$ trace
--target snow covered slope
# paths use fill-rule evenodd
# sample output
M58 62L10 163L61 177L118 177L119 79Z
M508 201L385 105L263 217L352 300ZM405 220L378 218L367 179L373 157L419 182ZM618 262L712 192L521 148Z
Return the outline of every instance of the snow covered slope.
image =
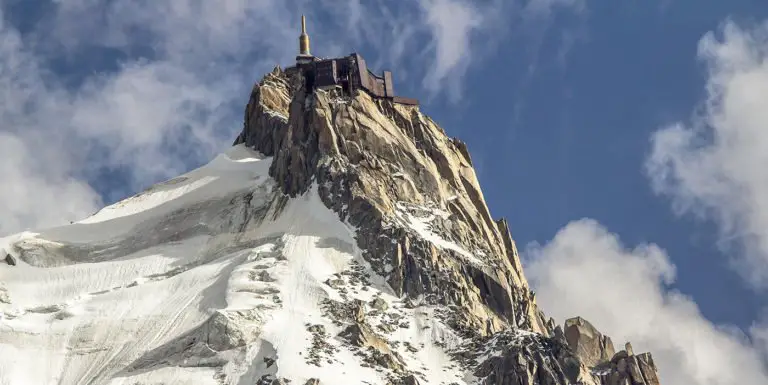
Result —
M615 353L609 340L581 319L566 324L565 332L538 309L526 280L505 220L492 220L464 145L446 134L416 107L397 106L360 94L351 99L325 92L305 94L300 76L276 70L256 86L246 109L245 128L233 147L206 165L105 208L90 217L70 225L0 238L0 385L161 385L180 384L281 385L348 385L603 384L659 385L650 354Z
M437 383L463 382L458 371L443 370L449 359L422 328L435 326L434 333L450 333L432 320L429 308L406 308L381 279L373 278L355 245L353 230L322 204L315 190L290 201L277 192L267 172L270 160L240 145L205 166L108 207L78 223L37 233L25 233L3 239L0 247L15 261L15 265L0 265L0 277L8 300L0 304L0 384L252 384L279 376L303 383L312 378L335 384L386 383L389 373L365 362L350 344L335 336L345 331L345 325L327 314L339 309L326 309L329 301L357 300L380 307L372 326L394 324L388 343L401 342L399 351L405 365L424 368L424 375ZM407 349L410 345L423 347L415 353Z
M186 333L194 332L217 312L245 305L236 271L254 258L248 250L237 246L243 236L235 236L233 218L244 215L244 206L231 205L232 200L252 191L252 203L267 206L272 184L266 172L270 161L242 147L236 147L204 167L108 207L91 217L76 224L47 230L38 234L26 233L2 239L0 246L15 262L15 266L0 266L0 279L7 293L7 303L0 303L0 384L67 384L108 383L107 379L120 378L120 371L152 350L173 343ZM145 373L147 377L160 376L181 383L207 369L173 370L159 368ZM263 232L280 231L277 227L259 230Z

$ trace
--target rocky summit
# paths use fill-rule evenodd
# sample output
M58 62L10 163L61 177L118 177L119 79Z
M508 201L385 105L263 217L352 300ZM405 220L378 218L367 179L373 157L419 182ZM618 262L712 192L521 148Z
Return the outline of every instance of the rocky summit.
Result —
M384 278L397 297L435 308L438 320L464 343L445 350L479 384L659 384L651 353L635 356L629 347L616 353L609 337L601 335L589 322L579 317L567 320L562 328L546 317L535 302L534 294L528 285L514 241L505 219L494 220L485 202L465 143L447 136L444 130L416 107L374 98L363 92L347 98L335 91L304 92L302 75L276 69L254 87L246 110L244 130L234 144L243 144L274 158L269 172L289 197L305 193L316 183L323 204L357 229L355 241L374 272ZM428 376L415 381L431 383Z
M300 72L276 68L254 86L245 110L244 127L231 149L204 166L107 207L83 221L56 228L18 234L0 240L0 384L244 384L519 385L659 385L658 373L650 353L634 354L629 343L620 351L586 319L576 317L559 326L537 306L505 219L493 219L484 199L465 143L451 138L415 105L398 104L360 91L348 96L332 89L307 92Z

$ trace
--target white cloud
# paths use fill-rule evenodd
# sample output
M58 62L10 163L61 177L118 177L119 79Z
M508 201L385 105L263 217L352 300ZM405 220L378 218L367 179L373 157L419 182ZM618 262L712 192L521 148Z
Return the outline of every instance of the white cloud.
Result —
M129 165L131 174L136 183L143 185L185 170L184 162L190 159L205 159L218 150L231 139L220 139L215 136L219 126L234 123L232 116L223 116L217 109L225 103L234 102L239 93L237 87L226 84L227 78L222 79L223 84L205 83L197 76L170 62L154 62L150 63L131 63L122 67L118 75L102 78L92 78L80 89L71 105L70 131L80 137L94 140L109 151L108 157L99 159L99 165L115 167Z
M707 98L688 123L676 123L654 133L652 150L647 163L647 171L656 192L670 196L678 213L692 213L700 217L714 220L720 225L723 249L738 257L734 259L736 267L751 284L760 288L768 288L768 175L764 166L768 163L768 109L765 104L768 99L768 23L749 28L742 28L729 21L722 26L720 33L709 33L700 40L698 55L708 69Z
M55 150L47 153L43 158L28 155L43 151L45 147L57 145L55 141L50 142L44 137L38 137L39 141L26 143L15 136L0 132L0 155L3 159L0 163L0 203L0 234L6 234L24 227L31 223L41 226L52 226L67 220L78 220L83 213L93 212L101 203L100 197L92 190L88 184L72 176L66 157L62 158L61 153Z
M432 30L434 38L432 42L435 53L434 65L423 81L429 89L433 90L437 89L442 81L453 75L463 75L471 61L471 53L470 44L474 31L481 28L485 21L479 10L470 3L454 0L422 0L421 4L426 14L426 21ZM459 84L453 82L452 94L457 98L460 92Z
M750 329L750 334L754 342L755 346L759 348L763 358L763 362L768 362L768 314L763 314L762 321L755 322Z
M704 318L693 301L680 293L668 290L668 285L674 282L675 270L664 251L655 245L641 245L628 250L616 236L592 220L585 219L568 224L545 246L530 245L526 252L526 273L536 291L537 300L544 310L562 323L564 319L579 315L589 320L602 332L611 337L616 347L620 349L626 341L631 341L635 352L651 351L659 369L662 383L666 385L755 385L768 383L768 375L761 361L759 350L750 345L743 334L733 327L717 327Z
M586 0L539 0L517 1L493 0L485 1L449 0L418 0L425 15L425 20L431 30L431 42L427 50L433 54L430 64L431 71L424 77L423 84L433 93L447 89L449 96L455 101L461 100L463 79L471 65L484 60L492 53L503 50L517 57L523 51L502 42L508 42L511 32L524 32L532 42L533 50L538 55L542 39L550 27L551 15L558 10L581 15L586 9ZM572 45L574 37L570 31L564 32L563 45Z
M66 104L66 96L46 86L43 78L47 75L37 67L36 58L25 50L20 35L4 26L0 17L0 183L0 235L24 228L31 224L47 226L75 219L83 213L93 211L101 202L99 197L88 184L79 179L75 169L76 153L70 153L64 145L66 137L59 129L61 121L57 118L65 118L65 110L54 101L58 98L64 98Z

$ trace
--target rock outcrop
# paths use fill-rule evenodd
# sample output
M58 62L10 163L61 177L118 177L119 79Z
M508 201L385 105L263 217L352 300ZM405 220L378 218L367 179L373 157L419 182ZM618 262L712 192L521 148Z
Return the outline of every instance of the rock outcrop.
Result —
M302 74L275 69L254 86L246 109L244 128L234 144L243 144L273 158L269 173L286 196L296 197L315 187L324 204L355 229L357 246L373 271L384 278L398 296L446 309L435 316L464 339L463 345L445 348L482 384L610 384L659 385L656 369L650 354L635 355L625 350L615 353L611 340L582 318L570 319L561 329L539 309L523 273L522 265L506 220L494 220L484 200L466 144L446 136L445 132L416 106L406 106L372 98L361 92L350 98L333 91L304 92ZM422 383L388 347L385 336L380 336L365 322L365 306L380 314L388 309L359 303L347 309L339 302L329 307L339 323L348 325L341 336L367 352L374 361L399 373L390 383L411 384Z
M597 376L603 384L610 385L621 385L625 384L640 385L656 385L660 383L657 372L656 366L650 353L645 353L635 356L624 350L621 350L613 357L610 362L596 369Z
M2 249L0 249L0 260L3 260L7 265L14 266L16 265L16 261L14 257L13 256Z
M566 320L564 334L569 347L579 356L586 365L593 366L609 361L614 356L615 352L612 342L610 338L601 334L592 324L580 317L570 319Z

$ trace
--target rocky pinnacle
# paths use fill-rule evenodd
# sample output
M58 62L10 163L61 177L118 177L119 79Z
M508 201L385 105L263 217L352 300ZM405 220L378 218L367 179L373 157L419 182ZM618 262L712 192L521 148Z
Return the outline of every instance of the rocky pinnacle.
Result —
M431 304L446 311L437 315L467 342L462 346L445 348L481 384L606 384L659 385L656 367L650 353L634 355L630 347L615 353L611 339L599 333L590 323L579 317L568 320L562 328L540 310L525 277L515 244L505 219L495 220L487 207L465 143L451 137L416 106L407 106L372 98L363 91L348 98L332 90L307 93L300 72L276 68L255 85L245 111L244 129L235 141L274 158L269 171L287 197L296 197L315 187L323 203L356 230L356 243L363 257L377 275L382 276L397 295L415 303ZM361 317L341 336L359 345L374 346L380 343ZM383 348L375 361L388 366L402 365ZM398 383L423 383L405 370ZM423 225L419 218L429 218L429 226Z

